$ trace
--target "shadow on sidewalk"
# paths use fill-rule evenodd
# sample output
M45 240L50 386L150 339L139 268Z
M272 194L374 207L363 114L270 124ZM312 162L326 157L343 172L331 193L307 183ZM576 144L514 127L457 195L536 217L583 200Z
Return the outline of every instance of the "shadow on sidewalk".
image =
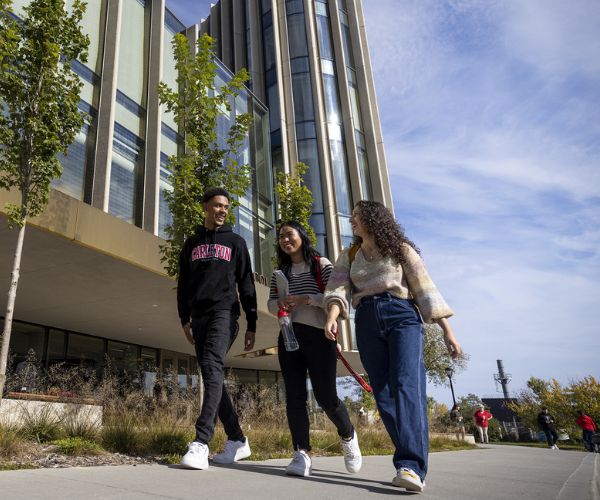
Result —
M210 463L210 468L220 468L229 469L289 478L289 480L311 481L329 485L350 486L363 489L371 493L375 493L388 495L391 493L403 495L413 495L416 493L407 491L395 487L391 485L391 480L389 483L367 479L363 477L318 469L314 469L310 477L302 477L286 476L284 470L284 466L278 465L251 464L242 462L238 462L230 465L216 464ZM180 468L180 465L168 465L169 468Z

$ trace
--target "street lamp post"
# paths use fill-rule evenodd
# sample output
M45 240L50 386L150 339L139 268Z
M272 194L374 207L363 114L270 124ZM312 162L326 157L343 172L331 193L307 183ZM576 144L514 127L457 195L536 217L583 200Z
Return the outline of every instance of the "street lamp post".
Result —
M445 372L449 379L450 386L452 394L453 405L456 406L456 402L453 385L452 378L454 372L453 368L449 366L445 368Z

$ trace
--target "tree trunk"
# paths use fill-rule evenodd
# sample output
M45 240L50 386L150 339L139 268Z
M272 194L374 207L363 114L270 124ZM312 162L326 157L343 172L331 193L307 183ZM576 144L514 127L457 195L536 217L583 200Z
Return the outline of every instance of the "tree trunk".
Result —
M17 287L19 279L23 244L26 226L26 217L24 217L22 226L20 228L15 252L12 272L5 317L2 339L2 344L0 352L0 402L2 401L6 379L6 373L12 325L12 321L14 310L14 306L16 298Z

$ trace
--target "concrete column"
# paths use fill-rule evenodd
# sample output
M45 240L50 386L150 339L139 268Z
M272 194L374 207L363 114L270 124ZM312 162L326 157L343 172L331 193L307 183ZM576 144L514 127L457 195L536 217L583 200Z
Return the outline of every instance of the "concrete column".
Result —
M289 173L298 161L295 128L293 104L293 97L290 62L289 57L286 14L285 11L285 0L273 0L273 8L272 12L273 24L273 36L275 48L276 70L279 89L280 113L280 125L282 144L282 155L284 163L284 171Z
M232 46L233 36L233 23L232 0L220 0L216 7L220 7L220 17L219 21L220 27L220 34L218 43L220 50L220 59L233 73L234 69L234 47Z
M162 73L162 56L164 40L164 0L152 0L150 8L151 10L148 65L147 109L146 120L143 183L143 199L142 228L154 234L158 233L159 203L160 150L161 128L161 113L157 89Z
M248 9L250 32L250 42L251 72L251 77L253 84L253 92L263 103L267 102L265 89L264 68L264 59L262 30L260 20L260 6L258 2L252 1L248 3Z
M234 73L237 72L243 68L248 68L248 63L246 60L246 12L244 0L233 0L231 13L232 18L227 20L233 27L232 33L233 51L233 64L231 68Z
M329 255L336 258L341 250L339 231L336 214L336 205L329 146L327 116L325 106L323 84L316 27L316 18L312 0L304 0L304 6L308 47L308 55L311 73L311 83L313 96L319 160L321 168L320 170L323 193L324 214L328 239L328 247Z
M374 199L383 203L393 212L393 201L386 163L383 140L370 58L362 5L360 0L347 0L350 31L355 61L359 97L363 121L363 130L365 134L366 147L368 158Z
M220 5L216 4L211 6L211 10L209 22L210 23L209 34L215 40L214 51L218 58L222 60L222 44L221 40L222 36L221 29L221 24L220 20L221 16L220 9Z
M118 50L120 38L121 8L121 0L107 0L103 50L98 109L96 147L94 155L94 171L91 192L91 205L104 211L108 211L108 203L110 184L110 177L114 128L114 118L116 102L118 63Z
M336 0L330 0L329 5L330 24L335 57L335 63L342 116L344 137L352 192L352 206L363 198L364 189L361 185L361 180L355 135L355 129L360 128L360 124L353 123L349 87L347 73L347 67L348 63L345 59L343 45L343 38L338 7Z

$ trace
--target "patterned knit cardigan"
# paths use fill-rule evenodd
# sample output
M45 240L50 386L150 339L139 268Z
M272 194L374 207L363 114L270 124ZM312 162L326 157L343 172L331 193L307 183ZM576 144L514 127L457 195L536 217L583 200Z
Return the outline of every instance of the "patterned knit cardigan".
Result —
M394 263L390 257L369 262L365 258L361 250L357 252L351 267L349 265L348 249L343 251L336 262L325 292L325 306L327 310L334 303L340 306L342 318L347 318L350 300L355 309L362 298L373 295L386 292L403 299L413 299L416 304L423 319L427 323L432 323L438 319L452 316L453 312L443 298L427 272L422 260L415 250L408 245L404 245L406 260L404 265Z

